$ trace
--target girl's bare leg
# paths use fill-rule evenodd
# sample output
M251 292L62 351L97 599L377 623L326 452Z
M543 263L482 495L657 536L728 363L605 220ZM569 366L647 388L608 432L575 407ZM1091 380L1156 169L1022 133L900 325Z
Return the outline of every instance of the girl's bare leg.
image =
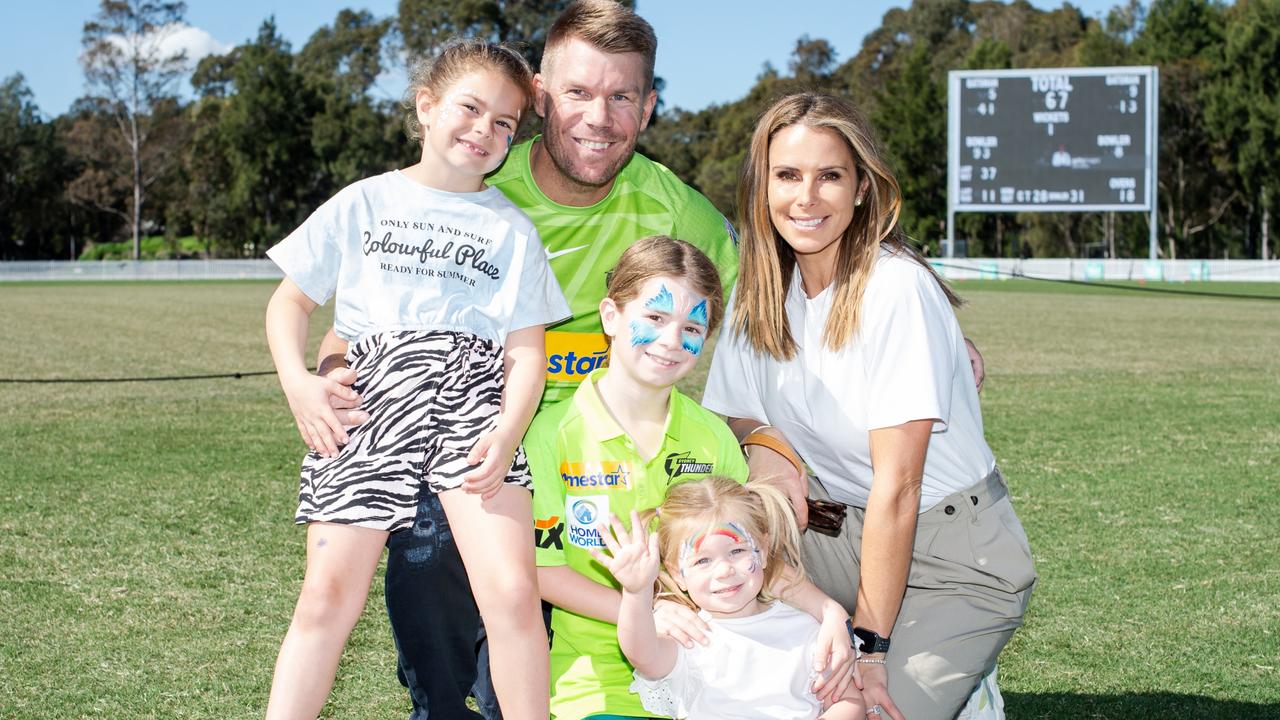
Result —
M290 626L278 655L266 716L270 720L315 719L323 707L333 683L340 657L350 632L363 610L372 577L388 535L385 531L332 523L311 523L307 531L307 558L304 580Z
M549 714L549 651L535 571L530 491L517 486L505 484L496 496L486 501L459 489L447 491L439 495L470 580L471 587L489 639L490 664L494 687L505 720L546 720Z

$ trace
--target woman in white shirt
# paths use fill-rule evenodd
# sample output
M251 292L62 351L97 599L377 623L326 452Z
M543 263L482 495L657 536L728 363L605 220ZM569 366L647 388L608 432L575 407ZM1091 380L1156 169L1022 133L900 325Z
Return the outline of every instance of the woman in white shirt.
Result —
M955 718L1021 622L1036 577L1025 535L1009 502L1006 486L984 439L981 414L965 343L952 307L960 301L908 244L899 226L900 188L881 156L869 127L849 102L827 95L799 94L783 98L764 114L754 133L740 190L741 267L724 335L716 351L703 403L726 416L749 452L753 478L775 476L791 496L802 524L808 516L804 561L817 584L851 611L850 632L860 653L856 674L873 720L879 713L895 719ZM808 515L805 496L819 500L819 516Z

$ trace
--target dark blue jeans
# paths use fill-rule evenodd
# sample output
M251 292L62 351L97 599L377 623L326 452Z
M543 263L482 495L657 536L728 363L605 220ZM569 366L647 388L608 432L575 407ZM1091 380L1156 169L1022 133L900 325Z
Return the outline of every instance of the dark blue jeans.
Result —
M391 534L388 541L388 560L385 582L386 607L398 653L398 677L409 693L413 705L411 720L502 720L489 675L487 645L477 609L471 594L468 578L441 504L435 494L424 487L420 494L417 515L411 528ZM473 692L482 715L467 707L466 697Z

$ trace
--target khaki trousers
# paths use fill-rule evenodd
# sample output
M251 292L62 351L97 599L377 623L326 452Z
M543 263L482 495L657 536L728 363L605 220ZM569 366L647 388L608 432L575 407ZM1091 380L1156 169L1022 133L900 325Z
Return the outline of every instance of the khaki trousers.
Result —
M998 655L1021 622L1037 577L1025 533L1009 501L1005 480L997 467L989 476L964 492L953 494L919 516L907 585L886 658L890 695L908 720L950 720L957 715L983 675L992 668ZM856 602L860 571L861 538L866 510L850 506L840 537L834 538L812 532L803 534L803 561L810 576L818 586L852 613ZM831 499L817 478L810 477L809 494L817 499Z

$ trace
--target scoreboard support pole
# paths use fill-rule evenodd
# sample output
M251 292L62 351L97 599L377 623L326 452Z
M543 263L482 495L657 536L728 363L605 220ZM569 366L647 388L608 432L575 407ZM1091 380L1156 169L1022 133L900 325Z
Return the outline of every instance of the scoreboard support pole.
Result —
M1150 171L1152 175L1147 184L1150 194L1149 237L1149 260L1153 261L1157 260L1159 252L1158 239L1158 182L1159 134L1158 121L1153 120L1149 129L1151 156ZM1159 71L1157 67L1152 67L1150 79L1148 86L1148 107L1152 109L1151 114L1154 118L1158 118L1159 87Z

